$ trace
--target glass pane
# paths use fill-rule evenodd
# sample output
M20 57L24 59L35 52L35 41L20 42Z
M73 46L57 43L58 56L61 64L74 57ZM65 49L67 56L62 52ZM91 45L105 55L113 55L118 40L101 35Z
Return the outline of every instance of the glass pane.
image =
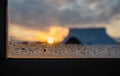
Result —
M120 30L119 32L120 26L120 0L8 0L8 44L7 57L10 58L120 58Z

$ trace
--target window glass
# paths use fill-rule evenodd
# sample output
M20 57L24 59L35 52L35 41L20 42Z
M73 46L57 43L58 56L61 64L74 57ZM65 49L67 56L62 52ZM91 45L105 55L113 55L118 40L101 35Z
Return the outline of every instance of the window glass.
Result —
M117 50L120 50L119 46L120 42L120 30L119 32L120 26L120 0L8 0L8 47L7 54L8 58L96 58L103 57L101 58L108 57L120 57L120 52Z

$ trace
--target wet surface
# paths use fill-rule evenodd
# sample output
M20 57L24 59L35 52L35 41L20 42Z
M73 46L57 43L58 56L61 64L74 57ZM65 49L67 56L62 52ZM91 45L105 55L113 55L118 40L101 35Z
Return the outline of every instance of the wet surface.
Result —
M21 43L10 43L8 48L7 55L8 58L120 58L120 45L88 45L72 44L66 44L50 45L46 44L32 43L23 44Z

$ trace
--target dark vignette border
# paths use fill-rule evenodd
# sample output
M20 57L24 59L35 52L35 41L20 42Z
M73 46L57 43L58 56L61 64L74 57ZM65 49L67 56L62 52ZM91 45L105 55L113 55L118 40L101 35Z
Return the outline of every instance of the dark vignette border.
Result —
M6 17L7 13L6 15L7 9L7 0L1 0L0 3L0 61L1 61L5 60L6 54L6 41L7 37L6 39L7 35L7 28L6 30L7 26L7 17L6 19L7 15Z
M10 75L15 76L13 75L20 76L32 76L44 74L44 75L53 73L56 75L55 73L59 73L57 74L59 75L63 75L63 73L74 76L78 74L80 75L84 74L83 75L89 74L87 75L93 74L91 75L96 75L96 72L99 75L103 75L104 72L106 76L111 74L111 72L113 76L114 75L118 73L119 73L120 67L120 59L109 59L105 58L101 59L86 59L88 58L82 59L14 59L6 59L6 51L7 35L7 0L0 0L0 70L1 74L0 76Z

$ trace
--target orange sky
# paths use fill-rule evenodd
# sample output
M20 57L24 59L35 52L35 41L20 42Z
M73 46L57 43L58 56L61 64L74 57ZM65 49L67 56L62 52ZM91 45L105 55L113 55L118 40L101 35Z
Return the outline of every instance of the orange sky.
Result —
M9 27L9 37L11 37L19 40L30 41L35 41L46 42L49 40L47 39L51 37L52 38L53 38L55 43L57 43L63 41L64 38L68 35L69 31L69 29L67 28L65 28L57 26L52 26L46 31L42 31L34 30L26 28L21 27L16 25L13 25Z
M51 26L48 30L44 31L37 30L25 28L26 27L22 27L15 25L13 25L9 27L9 37L10 37L14 38L18 40L29 41L34 41L47 42L49 37L53 38L55 43L62 42L64 39L69 33L69 29L68 28L64 28L59 26ZM120 37L120 31L119 30L120 26L115 26L117 27L113 26L115 27L110 26L106 26L106 33L110 36L114 38L116 38Z

